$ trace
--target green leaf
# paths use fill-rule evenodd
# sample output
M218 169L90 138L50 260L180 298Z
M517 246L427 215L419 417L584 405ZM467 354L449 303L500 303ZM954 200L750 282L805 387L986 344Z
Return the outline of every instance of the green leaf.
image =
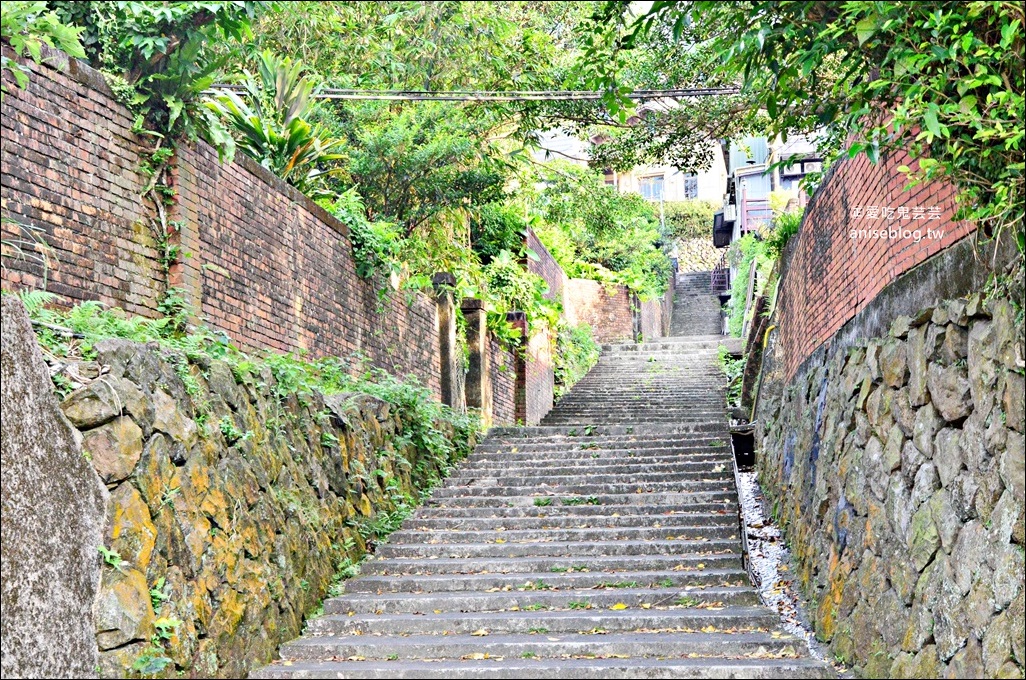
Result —
M938 108L936 104L931 103L924 113L923 120L927 130L934 136L941 136L941 127L937 116Z
M875 18L865 18L858 22L855 28L858 41L860 46L864 44L868 40L877 32L877 23Z

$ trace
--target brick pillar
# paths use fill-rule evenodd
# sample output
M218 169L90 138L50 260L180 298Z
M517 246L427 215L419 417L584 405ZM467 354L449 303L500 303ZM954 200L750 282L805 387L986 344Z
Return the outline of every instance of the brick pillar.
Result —
M442 402L459 412L465 412L466 406L464 395L464 378L463 361L460 348L456 341L456 321L453 291L456 281L454 275L447 273L437 273L432 278L436 302L439 338L440 383Z
M527 353L528 329L526 313L521 311L507 312L507 321L515 328L519 328L521 332L520 344L513 352L515 372L514 411L515 423L527 425L528 420L527 403Z
M465 383L466 407L478 409L483 426L490 427L493 421L493 401L490 360L486 314L481 300L470 298L462 299L461 308L466 324L466 340L469 352L469 363Z

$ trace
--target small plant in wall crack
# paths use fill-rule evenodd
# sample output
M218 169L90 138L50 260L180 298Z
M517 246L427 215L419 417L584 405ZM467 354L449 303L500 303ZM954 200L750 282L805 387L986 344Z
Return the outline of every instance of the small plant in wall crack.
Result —
M140 171L151 178L140 195L153 206L155 216L150 218L150 227L154 237L161 277L164 289L160 295L157 305L159 311L170 321L169 330L178 333L184 332L187 326L186 301L182 289L172 286L172 270L181 261L182 253L179 237L185 222L169 219L169 210L173 205L177 194L170 182L170 172L176 151L172 145L163 146L164 138L160 136L155 146L147 152L140 164Z
M119 572L123 573L126 563L122 558L118 552L107 548L104 546L97 546L97 549L101 556L105 565L109 566Z

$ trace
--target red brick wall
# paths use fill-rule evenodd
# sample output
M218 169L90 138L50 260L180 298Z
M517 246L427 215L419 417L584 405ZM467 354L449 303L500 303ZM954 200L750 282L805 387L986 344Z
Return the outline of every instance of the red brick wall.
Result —
M407 304L402 294L379 300L377 284L357 276L346 227L293 188L241 154L231 164L219 164L215 150L202 143L181 150L177 167L180 214L187 224L182 234L183 249L192 255L186 259L185 285L192 299L202 301L201 313L209 325L224 330L241 345L287 351L301 348L317 356L362 353L374 364L399 374L414 374L439 395L439 348L435 304L424 295L417 295Z
M575 325L586 323L592 327L595 339L602 343L623 342L632 342L634 337L634 319L630 295L624 287L616 286L607 291L605 286L596 281L584 279L569 279L565 288L566 314L570 323Z
M0 151L0 211L3 217L3 288L43 288L44 276L47 290L74 301L98 300L144 316L156 316L155 305L161 289L154 239L148 223L148 213L139 197L147 178L140 173L139 139L130 132L134 118L125 107L117 103L98 73L58 53L51 53L55 66L29 64L29 84L23 91L12 86L7 75L3 77L9 88L2 101L2 147ZM39 249L23 245L23 259L7 244L26 239L25 232L7 219L35 227L57 262L47 269L32 257ZM5 47L4 55L14 57Z
M493 421L495 425L503 425L514 424L516 420L516 375L514 358L511 352L504 348L496 338L489 336L489 358L492 387L493 409Z
M640 330L644 340L648 340L667 336L669 334L670 316L672 312L673 290L672 279L662 297L644 301L638 303L640 318Z
M549 293L544 297L558 302L566 306L565 294L568 278L559 265L531 229L527 229L526 246L537 255L537 260L528 256L527 263L528 270L540 276L548 283Z
M402 295L381 302L375 286L357 276L345 227L306 198L242 155L232 164L219 164L215 152L206 143L180 149L175 179L179 197L172 217L184 220L182 279L188 298L203 321L228 333L242 347L286 351L302 349L317 355L364 354L376 365L398 373L416 375L438 395L440 366L435 306L426 296L418 296L407 305ZM141 194L147 178L140 174L139 140L130 133L134 118L115 99L97 71L57 53L55 66L30 66L30 84L23 92L12 87L2 102L2 209L5 216L43 229L43 237L59 258L59 266L49 274L46 288L73 301L97 299L135 313L154 317L163 282ZM3 285L9 289L41 287L43 270L34 260L9 257L5 246ZM17 237L16 228L4 223L4 242Z
M790 244L777 301L780 352L785 359L785 373L789 380L808 357L860 311L886 286L900 275L969 234L974 228L970 223L953 221L955 209L954 188L948 184L935 182L904 191L906 176L896 171L899 166L911 164L902 153L890 157L873 166L864 155L837 163L810 202L795 243ZM917 242L908 238L851 238L851 230L897 227L926 233L926 228L943 231L943 238L922 238ZM870 206L897 211L892 219L871 218ZM923 208L924 219L912 219L914 208ZM907 220L897 212L902 207L910 209ZM932 207L938 219L930 219Z

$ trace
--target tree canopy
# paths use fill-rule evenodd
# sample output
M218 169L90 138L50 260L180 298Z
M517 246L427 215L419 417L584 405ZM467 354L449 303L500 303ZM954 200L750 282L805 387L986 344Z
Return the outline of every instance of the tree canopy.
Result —
M614 108L622 107L617 95L633 81L623 52L648 52L653 36L686 51L715 83L734 83L742 89L739 97L765 113L768 135L823 131L820 150L829 160L864 153L875 163L883 155L901 148L916 161L906 170L912 183L945 176L959 188L960 217L976 220L989 235L1011 228L1023 250L1024 102L1024 6L1013 2L826 2L814 0L779 2L654 2L642 15L632 15L629 2L606 2L596 20L598 38L589 45L586 62L594 84L604 87ZM657 56L656 72L675 70L677 63Z

